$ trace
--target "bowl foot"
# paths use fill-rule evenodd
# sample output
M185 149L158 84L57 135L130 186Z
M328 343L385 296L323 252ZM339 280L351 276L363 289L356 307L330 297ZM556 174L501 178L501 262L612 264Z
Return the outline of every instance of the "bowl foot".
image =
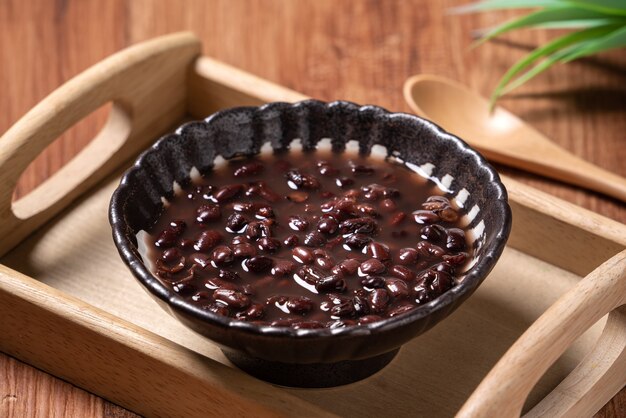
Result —
M265 360L249 356L240 352L224 349L223 352L230 361L242 370L255 377L273 384L292 387L311 388L324 388L344 385L356 382L368 377L382 369L397 355L398 349L376 356L359 360L349 360L331 363L293 364Z

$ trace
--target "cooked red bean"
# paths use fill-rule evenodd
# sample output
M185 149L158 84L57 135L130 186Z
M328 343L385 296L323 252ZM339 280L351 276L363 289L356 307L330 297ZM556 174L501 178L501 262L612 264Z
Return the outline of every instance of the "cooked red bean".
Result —
M249 184L249 185L244 194L249 197L257 196L262 198L269 202L276 202L281 200L281 196L272 189L263 181L260 181Z
M314 285L322 278L326 276L326 274L315 266L303 266L298 269L297 274L303 280L309 284Z
M368 315L370 311L370 306L369 308L368 300L364 297L358 296L354 296L352 300L352 304L354 308L355 315L358 317L361 317L365 315Z
M343 276L351 276L356 274L360 265L359 261L355 259L348 259L342 261L332 268L331 271L333 274L337 274Z
M292 255L295 260L300 263L305 264L309 264L313 262L314 258L313 251L305 247L299 246L292 249Z
M268 237L263 237L257 240L257 247L261 250L267 252L273 253L279 250L281 246L281 244L279 240L274 238Z
M176 245L179 235L177 232L170 228L169 228L160 232L155 241L154 242L155 246L161 248L167 248Z
M215 264L220 265L228 265L234 261L234 255L232 250L228 246L222 245L215 248L212 253L211 258Z
M383 262L390 260L391 256L389 248L386 244L384 244L377 242L370 242L365 249L365 254L368 256Z
M251 176L255 175L259 173L264 169L263 165L257 162L252 162L243 165L233 171L233 175L236 177Z
M200 223L206 223L218 221L221 217L221 210L219 205L209 203L202 205L197 209L196 214L196 221Z
M377 218L381 216L379 212L370 204L357 204L356 206L358 213L359 211L360 216L366 216L374 218Z
M213 197L218 203L222 203L226 201L235 197L242 192L244 188L242 184L232 184L228 185L220 187L213 195Z
M295 264L288 260L275 260L271 272L272 275L282 277L290 276L294 272L295 268Z
M230 311L227 306L218 303L214 303L204 307L204 309L223 316L230 316Z
M409 297L409 292L407 282L401 279L392 278L388 278L385 282L385 286L391 296L398 299L405 298Z
M372 323L377 322L383 319L383 318L377 315L366 315L359 318L358 323L360 325L364 325Z
M389 274L396 277L408 282L409 281L413 280L415 277L415 272L412 270L404 266L400 265L394 265L389 268Z
M203 269L210 265L210 260L208 256L204 254L199 253L195 253L190 256L190 261L194 264L199 266L199 268Z
M263 273L271 270L273 263L273 259L265 256L256 256L251 258L244 261L245 266L252 272L257 273Z
M419 254L417 250L412 248L403 248L398 251L397 260L398 263L404 265L409 266L413 265L417 262L418 258L418 254Z
M423 208L430 211L440 210L445 209L450 207L450 201L446 198L442 196L430 196L422 205Z
M436 224L432 225L427 225L421 228L420 233L421 238L432 242L436 243L440 241L446 237L446 230L443 226Z
M300 241L298 235L294 234L291 234L284 238L283 243L285 246L290 247L294 247L298 245Z
M250 299L245 295L243 293L232 290L226 289L216 289L213 294L213 298L218 301L225 303L229 308L238 309L243 309L249 306L251 303Z
M385 287L385 279L379 276L368 276L360 280L361 287L362 285L365 290L372 290L377 288L381 288Z
M383 210L387 212L394 212L397 210L397 206L396 202L391 199L387 198L388 199L383 199L380 204L380 208Z
M288 222L289 227L294 230L297 231L301 232L307 230L309 226L309 222L302 216L298 215L294 215L289 217Z
M354 250L360 250L365 247L368 243L372 241L372 238L366 235L362 234L350 234L344 241L346 245L350 248Z
M325 256L321 257L316 257L315 260L315 265L319 267L321 269L327 271L331 270L335 265L335 261L330 257L328 256Z
M226 224L226 231L233 233L241 233L246 226L250 222L247 218L242 215L238 213L232 213L228 218Z
M374 275L383 273L386 269L385 265L380 261L374 258L370 259L361 263L359 268L360 272L364 275Z
M458 220L458 215L456 211L451 208L447 208L438 212L438 216L443 220L450 223L454 222Z
M325 325L318 321L296 321L298 322L294 322L290 325L295 329L314 329L323 328L324 326Z
M360 176L364 175L366 176L373 175L375 172L375 168L371 166L369 166L362 164L353 164L355 163L351 164L351 171L356 175Z
M390 309L387 313L388 318L389 317L394 317L408 312L414 309L416 307L413 305L407 304L403 304L394 307Z
M359 214L358 207L354 198L347 196L347 197L340 199L334 204L334 208L337 212L338 216L338 219L345 219L353 216L357 216Z
M307 234L304 238L304 244L309 247L319 247L325 244L326 243L326 239L322 233L315 231Z
M331 318L345 318L354 316L356 312L355 311L354 305L352 301L347 301L333 306L330 310Z
M322 277L315 281L315 287L318 292L343 292L346 288L346 283L344 279L337 275L332 275L328 276Z
M185 251L193 249L195 244L195 240L191 239L189 239L183 238L185 239L180 239L178 242L178 246L181 250L185 250Z
M194 247L195 250L201 252L206 252L216 246L222 239L222 235L217 231L212 230L208 230L200 233L195 242Z
M369 304L373 312L380 313L384 312L387 307L389 300L389 294L386 289L378 288L380 289L374 289L370 294L368 298Z
M374 219L370 218L360 217L362 218L355 218L344 221L340 224L339 228L341 233L344 234L350 233L357 234L373 234L376 232L378 225Z
M444 249L427 241L420 241L417 245L417 251L424 256L436 257L438 258L443 256L446 252Z
M235 245L245 243L249 243L250 241L246 236L242 235L237 235L233 237L231 241L231 244Z
M288 300L285 305L289 312L298 314L303 315L309 312L313 309L314 304L312 300L307 297L302 296L300 297L293 297Z
M392 217L389 223L392 226L397 226L404 222L407 216L405 212L398 212Z
M256 255L257 251L255 247L248 243L242 243L238 244L232 245L233 254L235 258L243 259L244 258L250 258Z
M161 260L162 260L167 263L178 262L182 256L181 252L178 249L174 248L169 248L164 251L161 256Z
M301 188L310 189L319 189L320 185L319 180L315 176L308 174L304 174L296 169L291 169L286 174L290 187L297 189Z
M336 233L339 227L337 220L333 217L329 215L322 215L317 225L317 230L321 233L328 235L332 235Z
M343 328L351 326L357 325L357 322L353 320L347 319L343 319L341 320L329 321L324 325L325 327L330 329ZM360 321L358 324L361 325Z
M439 221L439 216L435 213L431 211L425 210L415 210L412 214L415 221L419 224L432 224Z
M168 273L173 274L177 273L181 271L185 268L185 257L181 256L178 261L167 263L160 259L157 259L156 263L158 270Z
M335 167L328 161L318 161L317 163L318 171L321 175L326 176L334 176L338 174L339 170Z
M264 205L257 208L255 213L257 217L264 218L273 218L275 215L272 208L269 206Z
M463 230L458 228L449 228L446 232L447 237L446 240L446 248L450 250L457 251L464 250L466 246L465 234Z
M340 177L335 180L335 184L339 187L342 188L346 188L350 187L354 184L354 180L352 178L346 177Z
M309 198L309 194L305 192L299 191L294 191L296 192L292 192L286 197L291 201L297 203L302 203L306 202Z
M235 315L237 319L248 320L257 320L263 318L265 314L265 309L263 305L259 304L253 304L243 312L239 312Z
M459 266L463 264L467 261L468 255L468 254L464 252L459 252L461 253L451 255L449 254L443 255L442 259L447 263L451 265L452 266Z

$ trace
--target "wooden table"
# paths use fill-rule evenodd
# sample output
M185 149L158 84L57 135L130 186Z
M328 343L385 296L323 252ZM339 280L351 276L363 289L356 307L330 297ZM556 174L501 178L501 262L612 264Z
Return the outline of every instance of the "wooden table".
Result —
M346 99L361 103L374 103L396 111L409 111L400 92L404 80L414 73L436 73L456 79L487 96L504 71L532 47L547 40L552 34L544 30L528 31L470 50L472 29L490 27L513 14L497 13L462 17L446 15L446 10L465 1L432 1L424 0L364 1L313 0L299 1L217 1L95 0L73 1L2 0L0 8L0 133L60 84L101 59L129 45L162 34L182 30L193 30L203 41L205 54L322 100ZM503 105L572 152L622 176L626 176L626 53L619 51L552 69L503 101ZM135 414L0 353L0 417L52 416L85 417L129 417ZM92 137L105 120L107 110L101 110L65 134L24 173L16 195L25 194L70 159ZM626 205L609 198L500 166L501 171L540 189L621 222L626 222ZM600 417L626 416L626 389L622 391L596 415Z

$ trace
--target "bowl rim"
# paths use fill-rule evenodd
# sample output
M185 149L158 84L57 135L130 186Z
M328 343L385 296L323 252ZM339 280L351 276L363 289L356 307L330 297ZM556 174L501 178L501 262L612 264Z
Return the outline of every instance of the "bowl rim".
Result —
M373 105L362 106L348 101L325 102L311 99L293 103L272 102L259 106L243 106L224 109L214 113L203 120L187 122L179 127L172 133L165 134L151 146L140 154L133 165L124 173L119 185L112 195L109 208L109 218L114 242L123 261L143 287L178 313L182 313L219 327L265 337L292 338L321 338L345 336L367 335L384 332L407 325L454 305L455 301L471 294L488 275L503 251L511 229L512 220L507 191L496 171L482 155L472 148L463 140L430 121L415 115L401 112L391 112L381 107ZM503 217L503 223L495 236L491 240L491 246L470 269L463 281L438 297L403 314L371 323L338 328L296 329L292 327L279 327L255 324L220 315L207 310L203 310L187 302L153 275L139 256L129 234L137 235L129 227L124 214L126 203L132 198L131 185L133 174L143 169L144 162L153 154L158 153L164 142L170 140L172 136L179 137L186 126L200 122L208 126L212 121L227 115L239 112L260 111L277 106L296 107L321 106L329 107L342 106L357 112L375 110L377 117L381 115L392 118L407 118L419 124L433 136L453 143L458 151L474 159L478 168L486 172L488 181L494 188L495 194L489 201Z

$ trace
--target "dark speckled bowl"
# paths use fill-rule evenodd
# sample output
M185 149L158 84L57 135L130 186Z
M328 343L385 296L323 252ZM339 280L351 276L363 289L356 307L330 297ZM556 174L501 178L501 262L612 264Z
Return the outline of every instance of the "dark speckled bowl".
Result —
M192 329L218 343L232 362L248 372L267 381L290 386L323 387L345 384L364 378L379 370L389 362L403 343L426 331L451 313L471 295L491 270L502 252L510 230L511 218L506 191L494 169L476 152L460 139L447 133L432 123L412 115L389 112L379 107L358 105L347 102L326 103L310 100L294 104L273 103L260 107L244 107L221 111L202 121L189 123L161 139L143 154L125 174L111 201L110 218L115 243L122 258L136 278L164 309ZM269 142L274 149L285 150L295 138L301 139L304 149L313 149L321 138L330 138L334 150L342 151L350 139L358 141L360 152L368 154L376 144L386 147L387 152L419 167L426 175L448 187L450 197L456 199L470 214L475 256L460 283L438 298L405 314L368 325L336 329L297 329L254 325L218 315L191 305L166 286L149 271L138 252L136 234L152 225L162 210L162 197L169 198L173 193L173 183L187 184L193 166L203 173L211 171L216 156L230 157L257 154L264 143Z

